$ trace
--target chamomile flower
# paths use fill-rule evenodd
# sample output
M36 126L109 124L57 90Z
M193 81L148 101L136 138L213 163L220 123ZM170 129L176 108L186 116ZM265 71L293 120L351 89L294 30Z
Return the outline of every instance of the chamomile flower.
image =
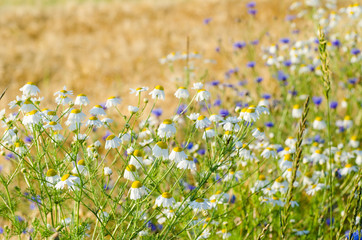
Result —
M311 156L312 161L316 163L318 162L319 164L323 165L328 159L328 158L325 154L324 155L320 149L317 149Z
M209 120L215 123L218 123L224 120L220 115L216 114L212 114L209 118Z
M97 116L98 115L104 115L102 116L106 115L106 113L101 105L96 105L90 110L90 114Z
M46 174L47 187L48 186L54 187L61 179L60 177L54 169L49 169Z
M130 160L129 164L130 162L130 164L135 166L138 170L143 164L143 154L140 150L137 150L133 151L133 152L131 156Z
M78 109L72 109L70 112L70 113L66 122L66 125L79 124L85 119L86 115Z
M322 184L319 183L311 185L306 189L306 193L311 196L315 195L315 193L325 188L325 184Z
M113 172L111 169L111 168L108 167L104 167L104 171L103 172L105 176L111 176Z
M236 172L232 170L224 177L224 181L238 181L242 179L242 175L243 175L242 171L236 171Z
M87 121L85 125L88 126L95 128L99 128L99 127L103 126L102 120L101 122L96 116L91 116Z
M159 85L157 85L154 90L153 90L148 94L152 96L152 99L159 99L163 100L165 99L165 95L163 86Z
M223 191L220 191L220 190L215 193L215 194L210 197L210 203L212 200L216 200L216 203L219 204L224 204L228 203L230 198L229 194L221 192Z
M286 154L282 159L280 159L279 163L279 167L284 171L289 168L292 168L293 164L293 161L290 154Z
M252 136L259 140L264 140L265 138L266 137L264 132L263 129L259 128L255 128L252 132Z
M255 122L259 117L256 111L256 107L254 106L250 106L245 112L243 115L243 119L247 122Z
M182 160L178 162L177 167L177 168L182 169L189 169L195 171L196 171L196 164L191 156L190 156L186 159Z
M203 129L207 127L211 124L211 122L208 118L203 115L200 115L197 119L195 123L195 127L199 129Z
M59 123L52 121L49 122L45 125L44 126L45 129L50 128L54 131L59 131L63 129L61 125Z
M269 182L263 174L260 174L257 181L256 181L254 185L251 189L252 193L256 192L265 187L269 184Z
M139 176L136 170L137 170L135 166L131 164L127 166L124 172L124 175L123 175L125 179L127 179L131 181L135 181Z
M293 108L292 113L292 117L295 118L300 118L302 117L303 109L301 109L299 105L294 105Z
M357 136L355 135L351 137L349 143L349 145L353 148L358 148L360 143Z
M42 119L41 114L37 111L39 110L33 110L29 112L24 116L22 123L27 126L36 125L40 123Z
M326 128L326 124L322 119L321 117L317 117L313 122L313 128L317 130L322 130Z
M223 229L221 230L216 232L216 234L217 234L221 235L222 239L228 239L231 235L231 233L227 232L227 229Z
M138 96L143 92L148 90L148 87L138 87L140 88L135 88L137 89L130 88L130 93L133 94L135 93L137 97Z
M282 177L286 179L290 182L292 179L293 168L289 168L283 173ZM298 177L302 174L301 173L298 169L296 172L296 177Z
M72 99L71 98L67 96L60 95L56 97L55 102L59 105L65 105L70 104L72 103Z
M211 209L211 205L208 199L204 198L199 198L195 200L190 202L189 205L194 211L198 212L198 211Z
M358 172L358 168L357 167L352 165L353 164L346 164L344 168L341 169L340 174L343 176L345 176L353 172Z
M78 189L77 185L81 184L80 183L80 181L78 177L68 174L64 174L61 179L55 186L56 189L60 190L65 189L69 189L73 190L73 191Z
M62 96L73 95L73 91L71 90L67 91L69 90L66 90L66 86L64 86L63 89L54 93L54 96Z
M30 99L26 99L23 103L20 108L20 111L22 111L26 113L37 109L34 104Z
M271 187L271 189L275 190L276 191L280 191L282 193L286 193L288 189L289 185L289 183L282 177L278 177L275 181Z
M272 158L276 158L277 157L277 153L276 153L275 149L271 148L272 147L267 147L266 150L265 148L261 154L262 157L266 159Z
M76 165L72 170L72 173L75 174L82 174L87 175L88 173L88 172L85 165L85 161L82 159L78 161Z
M27 83L22 87L18 90L22 91L23 95L28 96L37 96L40 91L40 89L34 84L36 83L30 82Z
M105 149L118 148L122 142L118 137L112 134L113 135L109 135L106 139Z
M77 95L77 96L74 103L76 105L82 106L86 106L90 103L88 97L84 94L81 94Z
M188 156L187 155L182 148L178 147L175 147L171 152L169 156L169 159L175 162L176 163L178 163L182 161L182 160L186 160Z
M187 89L184 87L179 87L177 91L176 91L174 95L175 95L176 98L181 99L187 99L189 97L189 93Z
M202 137L204 140L212 138L215 136L215 131L213 127L210 127L206 128L203 134L203 137Z
M121 103L121 98L113 96L112 96L108 98L106 102L105 107L108 108L115 107Z
M209 92L204 89L200 89L200 91L199 89L195 98L195 100L199 102L201 101L205 101L209 100L211 95L210 92Z
M158 157L162 157L164 159L168 159L168 147L166 143L161 141L156 143L152 150L153 155L157 158Z
M148 189L144 186L143 185L140 181L134 181L132 184L130 191L130 199L133 200L137 200L148 194Z
M163 121L158 128L157 133L158 136L162 138L167 137L165 138L169 138L173 136L176 132L176 128L174 123L169 119L167 119Z
M273 205L273 207L277 206L282 207L286 204L285 203L277 197L275 196L274 196L270 198L266 198L262 199L262 203L265 202L265 203L269 203Z
M139 108L138 107L129 105L128 108L128 110L130 114L134 114L138 112L139 110Z
M201 90L203 87L203 83L199 82L195 82L197 83L193 83L193 85L192 89L199 90Z
M292 137L288 137L285 142L286 145L290 148L295 148L295 145L297 141L296 139Z
M156 198L155 205L160 207L161 206L167 208L171 207L172 208L176 202L175 200L169 192L165 192Z

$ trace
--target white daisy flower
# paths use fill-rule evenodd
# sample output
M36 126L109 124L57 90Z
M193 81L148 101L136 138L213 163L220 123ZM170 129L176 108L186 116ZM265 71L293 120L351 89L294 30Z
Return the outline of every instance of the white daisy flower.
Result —
M179 161L177 165L177 168L182 169L189 169L195 171L196 171L196 164L191 156L186 159Z
M140 150L137 150L133 151L133 152L131 156L129 164L130 162L130 164L135 166L138 170L143 164L143 155L141 151Z
M45 129L50 128L54 131L59 131L63 129L59 123L52 121L50 122L49 122L45 125L44 126Z
M206 210L211 209L211 205L208 199L204 198L199 198L195 200L190 202L189 205L194 211Z
M82 106L86 106L90 103L88 97L84 94L81 94L77 95L77 96L74 103L76 105Z
M33 110L37 110L37 108L35 107L33 102L29 99L28 99L24 101L20 108L20 111L22 111L26 113L31 111Z
M178 163L183 160L186 160L188 156L186 154L183 150L183 149L179 147L175 147L172 151L169 156L169 159L175 161L173 162Z
M315 193L325 188L325 184L324 184L316 183L318 184L311 185L306 189L306 193L311 196L315 195Z
M214 137L215 135L215 131L213 127L209 127L207 128L206 128L203 134L203 137L202 137L205 141L207 137L209 139Z
M22 123L28 126L32 125L36 125L40 123L42 119L41 114L37 111L39 110L33 110L29 112L24 116Z
M189 93L187 89L184 87L179 87L177 91L176 91L174 95L175 95L176 98L181 99L187 99L189 97Z
M128 108L128 112L129 110L130 114L134 114L138 112L139 110L139 108L134 106L129 105Z
M197 119L195 123L195 127L198 129L203 129L207 127L211 124L211 122L208 118L203 115L200 115Z
M209 118L209 120L213 122L218 123L222 121L223 121L223 117L219 116L221 115L216 114L212 114Z
M49 169L46 174L47 187L48 186L54 187L61 179L60 177L54 169Z
M135 200L137 200L148 194L148 190L145 186L144 187L140 181L134 181L132 184L130 191L130 199Z
M22 87L18 90L22 91L23 95L28 96L37 96L40 91L38 87L33 82L29 82L27 83Z
M154 90L153 90L148 94L152 96L152 99L159 99L163 100L165 99L165 95L163 86L157 85Z
M166 143L161 141L156 143L152 150L153 154L156 158L161 157L164 159L168 159L168 147Z
M165 138L169 138L172 137L176 132L176 128L173 122L169 119L167 119L162 122L158 128L157 133L158 136L162 138L167 137Z
M317 117L313 122L313 128L318 130L322 130L326 128L326 123L323 121L321 117Z
M161 206L167 208L171 207L172 208L176 202L175 200L169 192L165 192L156 198L155 205L160 207Z
M199 90L201 90L203 87L203 83L199 82L195 83L193 83L193 85L192 89Z
M98 128L102 126L103 126L102 120L101 122L96 116L91 116L87 121L85 125L88 126L95 127L93 128Z
M121 141L117 136L113 135L109 135L106 139L105 149L118 148L122 142Z
M79 185L80 183L80 181L78 177L70 175L71 174L64 174L61 179L55 186L55 188L59 190L66 189L76 190L79 188L75 185Z
M107 109L108 108L115 107L121 103L121 98L113 96L112 96L108 98L105 105Z
M272 147L267 147L266 150L265 148L261 154L262 157L266 159L272 158L276 158L277 157L277 153L276 153L275 149L271 148Z
M87 169L86 168L84 159L80 159L82 160L79 160L76 166L76 167L73 168L71 172L74 174L82 174L87 175L88 173Z
M265 187L269 184L269 182L263 174L260 174L257 181L256 181L254 185L251 189L252 193L259 191L259 190L264 188Z
M249 107L245 112L243 116L243 119L248 122L255 122L259 117L256 111L256 107L253 105Z
M137 89L130 88L130 94L134 94L135 93L137 97L141 92L147 91L148 89L148 87L141 87L139 88L135 88Z
M301 109L299 105L294 105L293 108L292 113L292 117L295 118L300 118L302 117L303 109Z
M131 164L127 166L124 172L124 175L123 175L125 179L127 179L131 181L135 181L139 176L136 170L136 167L133 165Z
M200 89L200 91L199 89L195 98L195 100L199 102L201 101L205 101L209 100L211 95L210 92L209 92L204 89Z
M104 171L103 171L105 176L111 176L113 172L111 169L111 168L108 167L104 167Z
M106 113L101 105L96 105L90 110L90 114L97 116L98 115L104 115L102 116L106 115Z
M353 172L358 172L358 168L357 167L352 165L353 164L346 164L345 167L340 170L340 174L343 176L345 176Z

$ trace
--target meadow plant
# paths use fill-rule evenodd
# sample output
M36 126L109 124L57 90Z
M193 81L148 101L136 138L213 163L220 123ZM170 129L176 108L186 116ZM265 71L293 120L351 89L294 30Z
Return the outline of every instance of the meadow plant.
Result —
M52 102L45 101L37 84L29 81L20 88L21 94L8 104L9 108L0 112L3 129L0 142L0 150L4 159L0 166L0 234L2 238L61 239L313 239L358 239L361 232L361 178L362 152L360 148L362 122L360 72L362 68L362 58L358 47L361 42L360 29L353 27L362 25L361 8L358 4L342 7L336 13L330 9L338 8L333 1L305 1L303 5L294 2L289 10L297 16L286 19L294 35L277 39L271 45L259 45L259 39L234 40L230 42L219 41L216 50L220 58L226 58L230 67L212 76L208 70L217 61L191 49L192 41L187 37L185 52L173 52L159 59L160 67L177 78L173 84L162 82L149 86L135 86L130 89L131 102L124 103L121 95L110 96L102 102L95 102L83 93L75 93L66 87L54 93ZM315 31L309 31L307 37L298 35L296 19L310 18L316 26L320 24L319 37ZM249 2L246 7L252 22L258 15L258 2ZM337 32L341 20L350 23L351 32ZM210 28L215 21L208 17L203 24ZM270 82L277 83L277 90L270 89ZM166 102L167 108L159 107Z

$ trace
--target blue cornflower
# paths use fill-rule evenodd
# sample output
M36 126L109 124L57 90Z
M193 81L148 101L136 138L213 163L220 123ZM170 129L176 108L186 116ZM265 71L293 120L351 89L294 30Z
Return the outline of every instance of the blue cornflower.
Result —
M147 227L151 229L151 231L157 231L157 226L150 221L148 221L147 226Z
M278 41L280 41L280 43L287 44L291 41L290 40L289 38L282 38Z
M215 50L216 52L220 52L220 47L216 47Z
M29 135L30 136L26 136L24 139L24 142L28 143L32 143L33 137Z
M254 68L256 64L254 61L249 62L247 63L247 67L252 68Z
M256 9L248 9L248 13L252 15L256 15L257 11Z
M323 98L318 96L313 96L312 99L315 105L319 106L322 102Z
M200 149L199 149L197 153L200 155L205 155L206 151L206 150L202 148Z
M205 18L203 22L205 25L209 24L212 20L212 18Z
M356 55L360 54L361 51L357 48L352 48L351 50L351 54Z
M331 222L330 218L328 218L326 219L326 223L329 227L331 224L332 223L332 226L334 224L335 220L336 219L332 218L332 222Z
M288 93L292 95L293 96L295 96L299 93L294 89L292 90L288 90Z
M262 77L258 77L254 80L258 83L260 83L264 80L263 79Z
M194 144L191 142L187 143L183 143L180 145L184 148L188 148L186 149L191 150L193 148Z
M362 229L361 232L361 236L358 232L358 230L354 232L353 231L351 238L351 239L356 240L361 240L362 238ZM345 233L346 238L349 239L350 231L351 230L347 230Z
M286 21L292 21L297 18L296 17L295 15L287 15L285 18Z
M0 228L0 234L3 234L4 232L3 228L1 226Z
M277 74L277 79L280 81L286 81L287 80L289 76L282 71L280 69Z
M247 80L240 80L238 83L239 86L243 86L247 85Z
M245 44L247 43L243 42L237 41L239 42L235 42L233 45L234 49L241 49L245 47L247 45Z
M348 83L352 84L352 85L356 84L358 79L356 78L350 78L349 80L348 78Z
M9 153L5 155L5 159L8 160L15 159L15 154L11 153Z
M332 109L336 109L338 105L338 102L336 101L332 101L330 104L330 108Z
M256 7L256 2L252 1L250 2L248 2L246 6L248 7L246 8L252 8Z
M15 220L17 220L19 222L23 222L24 220L21 216L17 215L15 218Z
M337 39L333 41L332 40L332 45L338 47L342 46L341 45L341 42Z
M161 108L157 108L157 109L152 110L152 112L156 117L160 117L162 115L163 111Z
M266 93L262 95L262 98L267 100L271 98L271 94L268 94Z
M315 70L315 66L313 65L308 65L309 70L312 72L316 71Z
M213 86L217 86L221 83L220 82L219 80L213 80L215 81L211 81L210 84Z
M289 67L293 64L292 63L291 60L286 60L283 62L284 66Z
M230 203L234 204L236 200L236 196L233 194L230 199Z
M272 122L267 122L266 121L265 126L270 128L274 126L274 123Z
M259 40L254 40L250 42L252 45L257 45L259 42Z
M220 109L220 111L219 112L222 117L225 117L229 115L229 111L226 109Z
M219 98L215 100L213 105L216 106L220 106L222 102L223 101Z
M177 112L177 114L185 113L188 111L186 110L185 112L185 110L187 106L188 105L182 104L178 107Z

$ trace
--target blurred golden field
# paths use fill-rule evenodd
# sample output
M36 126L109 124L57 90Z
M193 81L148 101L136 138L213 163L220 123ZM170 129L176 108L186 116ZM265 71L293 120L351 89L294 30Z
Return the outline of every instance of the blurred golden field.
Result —
M171 74L167 67L159 63L159 58L173 52L186 50L187 37L189 37L190 46L189 51L199 51L204 58L217 60L217 64L206 66L209 70L206 80L218 79L223 80L222 72L241 63L227 62L227 57L220 57L214 50L218 45L231 50L233 41L249 42L258 39L260 43L271 44L290 31L290 27L284 20L291 1L274 1L268 0L258 1L258 14L254 17L247 14L246 1L233 0L225 1L203 1L199 0L191 1L149 1L145 0L135 1L33 1L14 1L6 0L1 4L0 15L0 69L1 89L9 88L1 103L2 107L20 93L18 89L28 81L34 82L39 86L46 101L53 101L53 93L65 85L76 94L83 93L89 96L92 104L97 104L112 95L121 96L125 102L130 102L128 91L130 87L148 86L151 88L158 84L164 85L166 89L174 89L176 84L169 84L172 78L179 77L177 73ZM207 25L202 22L206 18L212 18L211 22ZM169 95L174 91L166 91Z

